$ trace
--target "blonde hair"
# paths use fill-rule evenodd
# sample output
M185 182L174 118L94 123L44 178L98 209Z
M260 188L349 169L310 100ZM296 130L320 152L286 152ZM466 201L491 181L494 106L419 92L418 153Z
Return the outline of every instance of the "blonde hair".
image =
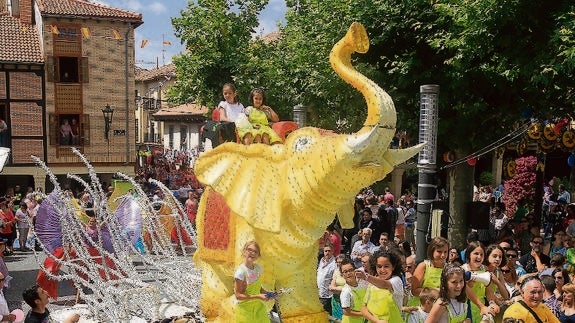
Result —
M566 284L562 287L563 292L567 292L572 294L575 298L575 285L570 283ZM565 298L563 298L562 305L562 309L566 308L569 305L567 304L566 303ZM569 306L572 308L575 308L575 302Z
M243 247L242 249L242 253L245 253L247 250L249 246L254 246L257 250L257 254L259 258L261 255L261 250L259 244L254 240L249 240L251 241L246 242Z

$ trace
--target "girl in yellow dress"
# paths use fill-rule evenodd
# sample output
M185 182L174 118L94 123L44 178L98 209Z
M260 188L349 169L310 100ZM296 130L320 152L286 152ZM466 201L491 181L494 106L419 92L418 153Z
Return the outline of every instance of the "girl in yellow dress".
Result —
M270 126L269 121L274 122L278 122L279 118L273 109L265 104L265 95L264 90L260 88L253 89L249 96L249 102L253 105L247 107L245 112L252 127L238 127L238 133L244 144L257 143L272 144L281 143L281 139L277 134Z
M400 310L403 304L403 283L400 277L402 268L399 256L392 252L380 250L370 257L369 265L371 273L375 272L377 276L373 276L367 272L356 271L360 278L366 280L370 283L365 294L361 311L364 317L371 322L402 322L402 319Z
M442 237L435 237L429 243L427 251L427 259L422 262L416 267L412 280L412 292L414 296L418 296L422 289L426 287L439 290L441 274L445 265L448 256L449 246L448 240ZM419 305L419 302L413 303L412 304L408 304L408 306L414 306Z
M234 292L238 303L236 307L235 316L235 323L249 323L256 322L261 323L266 322L270 322L266 306L264 302L271 299L271 294L267 293L261 286L260 278L263 271L261 267L254 262L260 257L260 248L256 241L248 241L243 248L243 256L245 260L236 271L234 275Z

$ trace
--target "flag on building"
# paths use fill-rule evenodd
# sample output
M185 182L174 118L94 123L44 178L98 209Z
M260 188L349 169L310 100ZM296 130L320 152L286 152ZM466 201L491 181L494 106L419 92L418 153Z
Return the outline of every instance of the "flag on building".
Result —
M148 40L146 39L142 39L141 44L141 46L139 47L143 48L148 44Z
M121 38L121 36L119 32L118 31L118 30L113 29L112 32L113 32L113 36L115 40L120 40Z
M91 35L91 31L90 30L88 27L82 27L81 30L82 36L87 39L90 39Z
M170 46L173 44L169 41L165 40L163 41L163 45Z
M53 25L51 27L51 32L54 34L58 35L60 33L57 26Z

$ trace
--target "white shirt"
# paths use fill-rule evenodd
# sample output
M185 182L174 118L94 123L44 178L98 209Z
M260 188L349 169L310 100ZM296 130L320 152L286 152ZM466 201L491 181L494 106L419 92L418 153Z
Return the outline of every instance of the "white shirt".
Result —
M225 110L227 118L234 121L238 118L238 116L244 112L244 107L240 102L231 104L226 101L221 101L218 105L219 108L223 108Z
M335 269L336 271L336 266L335 257L331 257L327 262L322 256L317 269L317 284L319 292L319 298L328 298L332 297L332 293L329 289L333 276Z
M347 284L345 284L340 295L341 305L342 308L353 308L354 306L354 301L352 295L352 291L354 291L362 289L367 289L367 287L368 283L364 280L358 280L358 286L354 287ZM361 304L364 300L360 299L356 301L359 301Z

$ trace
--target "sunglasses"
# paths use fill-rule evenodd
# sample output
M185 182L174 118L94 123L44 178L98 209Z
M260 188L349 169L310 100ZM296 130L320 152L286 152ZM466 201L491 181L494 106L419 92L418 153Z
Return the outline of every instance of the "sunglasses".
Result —
M543 241L537 241L539 240L535 241L532 241L533 244L535 244L539 245L543 243Z
M506 257L509 258L515 258L519 256L516 254L506 254Z
M505 270L507 269L501 269L502 272L506 274L511 272L511 270L509 269Z

